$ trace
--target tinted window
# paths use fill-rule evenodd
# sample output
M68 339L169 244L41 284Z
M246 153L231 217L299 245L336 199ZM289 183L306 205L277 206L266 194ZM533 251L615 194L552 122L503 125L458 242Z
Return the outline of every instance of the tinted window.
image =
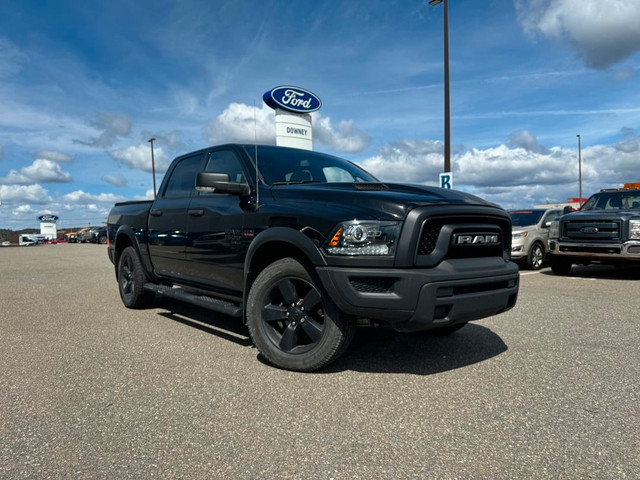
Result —
M192 195L195 190L195 180L197 172L201 170L202 162L204 154L188 157L183 159L177 164L170 177L164 194L165 198L187 197Z
M245 177L240 162L236 156L232 151L224 150L222 151L216 151L211 153L206 166L205 171L215 173L225 173L229 175L229 181L237 183L245 183Z
M323 154L317 152L288 148L265 146L258 146L258 168L265 182L271 185L275 184L300 183L308 181L317 182L377 182L377 179L359 167L343 159L329 155ZM247 148L246 151L255 162L255 148Z
M593 195L583 206L581 210L617 210L621 209L630 210L640 210L640 193L635 191L631 192L609 192Z

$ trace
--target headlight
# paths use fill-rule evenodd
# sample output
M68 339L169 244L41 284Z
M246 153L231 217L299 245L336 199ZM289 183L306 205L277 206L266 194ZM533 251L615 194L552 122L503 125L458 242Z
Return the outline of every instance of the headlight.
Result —
M553 220L550 226L549 234L549 238L553 238L555 239L559 238L559 221L557 220Z
M359 255L390 256L394 255L397 241L401 226L401 222L362 221L355 220L344 222L336 226L324 246L324 250L328 253L334 255L346 255L350 256Z
M635 240L640 240L640 220L630 220L630 225L629 223L630 231L629 238Z
M526 238L528 234L528 232L522 232L518 233L513 233L512 236L512 241L514 241Z

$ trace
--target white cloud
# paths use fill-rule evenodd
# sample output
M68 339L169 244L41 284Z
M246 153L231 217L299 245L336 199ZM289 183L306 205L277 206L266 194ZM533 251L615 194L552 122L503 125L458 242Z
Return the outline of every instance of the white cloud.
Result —
M115 160L133 169L137 169L147 172L152 172L151 152L149 143L136 146L132 146L122 149L109 152L109 155ZM166 171L170 164L170 160L162 148L154 146L154 163L156 173L161 173Z
M117 202L124 201L124 197L115 195L110 193L103 193L96 195L87 193L82 190L78 190L62 196L63 201L75 204L89 205L99 203L113 204Z
M146 191L144 195L136 195L134 198L134 200L153 200L154 198L154 194L153 189L150 189Z
M63 183L72 182L73 178L69 173L62 170L59 164L53 161L44 159L37 159L29 166L22 168L19 172L15 170L11 170L7 176L8 177L0 178L0 183L9 184L18 184L25 185L35 183Z
M539 144L537 138L527 130L523 130L521 131L512 133L509 137L510 144L516 147L522 148L530 152L545 154L549 153L549 150L545 147Z
M208 140L214 144L227 142L273 144L275 143L275 118L274 111L264 104L260 108L233 102L215 119L209 122L204 132Z
M589 68L604 69L623 60L636 52L640 51L640 1L632 0L514 0L519 20L525 31L530 34L540 34L546 37L567 40Z
M205 134L211 143L224 143L228 142L274 144L276 135L275 118L274 110L263 104L260 108L238 103L232 103L214 120L210 121L205 130ZM354 153L362 152L371 142L371 138L359 129L352 120L339 122L337 129L332 126L330 118L315 113L312 120L314 141L341 152Z
M19 216L25 214L34 212L33 211L33 210L29 204L24 204L26 205L21 205L13 209L12 214L14 216Z
M45 204L52 201L46 189L39 185L33 184L35 185L0 185L0 200L2 204L21 203L26 203Z
M452 156L452 168L455 188L472 193L507 207L524 207L539 203L565 201L567 197L578 197L578 166L577 149L557 147L547 149L500 146L490 148L465 150ZM438 174L443 171L442 143L427 140L415 141L404 140L381 148L375 156L360 162L363 167L378 177L381 181L414 183L438 185ZM632 130L626 129L627 138L616 145L599 145L582 148L582 169L583 195L587 196L603 188L619 187L622 183L640 180L640 136L631 135ZM530 147L540 146L533 134L514 135Z
M120 174L117 174L113 175L103 175L102 180L114 186L119 187L123 187L127 185L128 184L128 180L124 175Z
M112 146L119 138L126 137L131 133L132 123L131 119L126 114L110 113L97 113L95 117L90 123L91 126L101 132L99 136L91 138L86 141L82 141L78 140L79 143L104 148Z
M60 152L52 151L40 151L34 155L34 159L41 159L48 160L59 163L69 163L73 162L73 158L69 155Z
M338 124L337 130L332 127L330 117L322 117L319 114L314 117L313 131L315 140L322 144L341 152L350 153L358 153L364 151L371 143L371 138L359 129L352 120L342 121Z

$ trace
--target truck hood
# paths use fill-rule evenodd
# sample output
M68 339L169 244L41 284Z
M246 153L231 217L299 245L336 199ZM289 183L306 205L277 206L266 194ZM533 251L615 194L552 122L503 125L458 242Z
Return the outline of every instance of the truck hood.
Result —
M301 206L308 202L314 205L322 204L330 208L344 210L352 210L354 216L363 216L383 220L401 220L405 218L408 212L417 207L441 205L462 205L491 207L502 210L499 206L467 193L435 187L388 183L305 183L273 186L270 190L274 198L279 201L291 201Z
M584 220L584 221L604 219L618 219L627 220L633 218L640 218L640 211L636 210L588 210L584 211L580 211L572 212L563 216L561 220L578 220L576 221Z

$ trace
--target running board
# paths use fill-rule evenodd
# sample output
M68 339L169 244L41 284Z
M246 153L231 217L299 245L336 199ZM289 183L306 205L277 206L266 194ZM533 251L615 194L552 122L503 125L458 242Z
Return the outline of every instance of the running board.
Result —
M203 295L197 295L187 292L180 288L175 288L165 285L160 285L152 283L145 283L144 289L169 297L192 304L234 317L241 317L243 313L242 307L231 302Z

